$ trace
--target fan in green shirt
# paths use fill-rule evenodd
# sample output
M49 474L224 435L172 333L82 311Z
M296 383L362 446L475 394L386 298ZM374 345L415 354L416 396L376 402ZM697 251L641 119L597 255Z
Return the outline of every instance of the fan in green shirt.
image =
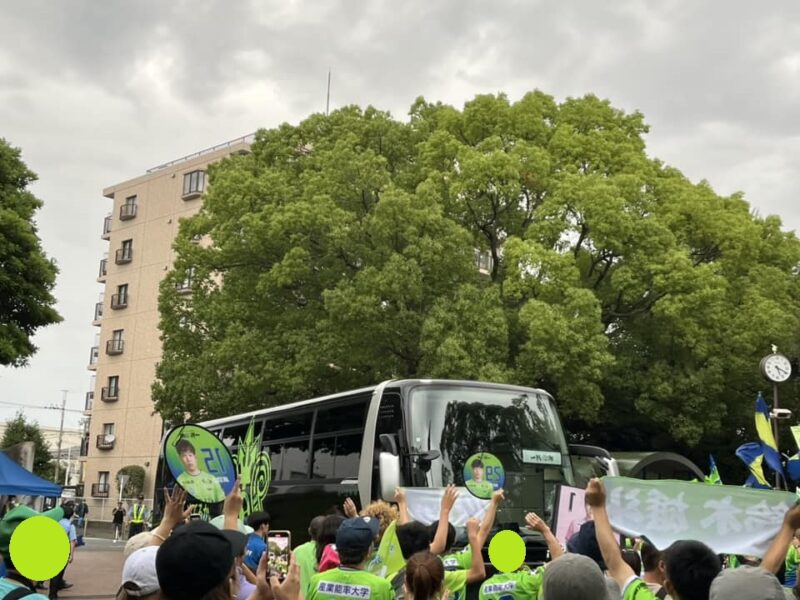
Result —
M498 600L502 598L518 600L537 600L540 595L544 569L541 567L533 571L525 569L510 573L502 573L495 575L484 582L481 586L479 594L480 600Z
M360 517L344 520L336 534L336 547L341 563L339 567L314 575L311 579L307 600L341 600L351 598L368 598L372 600L392 600L394 596L390 581L363 570L372 550L372 546L379 533L379 522L369 517Z
M192 443L186 439L181 439L176 445L176 449L186 470L178 476L176 481L186 492L200 502L212 504L225 501L225 494L217 478L206 472L201 471L197 466L196 451Z

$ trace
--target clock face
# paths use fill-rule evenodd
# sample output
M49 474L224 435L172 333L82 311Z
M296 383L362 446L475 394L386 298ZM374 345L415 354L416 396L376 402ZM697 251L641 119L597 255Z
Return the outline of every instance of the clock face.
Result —
M779 383L788 380L791 374L791 363L785 356L778 354L773 354L768 356L764 359L762 367L764 375L771 381Z

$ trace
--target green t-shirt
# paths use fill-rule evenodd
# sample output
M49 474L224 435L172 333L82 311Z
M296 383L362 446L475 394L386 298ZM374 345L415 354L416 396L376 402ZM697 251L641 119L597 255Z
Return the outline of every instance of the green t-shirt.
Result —
M472 493L478 497L487 499L491 497L494 490L493 486L490 482L483 480L485 481L478 482L474 480L470 480L466 482L466 486Z
M498 600L502 598L508 598L530 600L536 600L540 597L544 568L539 568L533 571L525 570L508 573L502 573L495 575L484 582L480 587L479 600Z
M312 577L316 572L317 567L316 552L316 545L312 540L297 547L293 550L293 555L300 569L300 587L303 593L303 597L308 597Z
M206 472L201 471L196 475L192 475L187 472L183 472L177 477L177 482L186 492L199 501L210 504L221 502L225 500L225 494L217 478Z
M466 596L466 573L471 568L472 558L472 552L471 547L467 546L464 550L455 553L451 553L441 557L445 570L445 579L449 573L456 573L460 571L464 573L463 581L463 585L457 588L453 588L447 587L452 591L451 600L465 600ZM456 576L451 578L451 584L454 585L461 580L460 576Z
M800 566L800 552L794 544L791 544L788 550L785 561L785 580L784 587L794 587L797 582L798 567Z
M309 593L305 600L336 600L344 598L350 598L376 600L393 600L393 591L389 581L367 572L359 570L338 567L324 572L316 574L312 577Z
M634 578L626 585L622 595L622 600L657 600L657 596L650 590L646 583L637 577Z

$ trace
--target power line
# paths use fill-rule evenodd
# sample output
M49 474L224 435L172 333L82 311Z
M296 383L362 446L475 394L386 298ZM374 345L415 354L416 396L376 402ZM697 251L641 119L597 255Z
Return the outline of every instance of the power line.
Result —
M6 401L0 400L0 405L6 405L19 407L31 409L50 410L55 410L62 411L61 407L53 406L45 406L17 403ZM67 412L82 413L85 411L78 409L65 409L63 409Z

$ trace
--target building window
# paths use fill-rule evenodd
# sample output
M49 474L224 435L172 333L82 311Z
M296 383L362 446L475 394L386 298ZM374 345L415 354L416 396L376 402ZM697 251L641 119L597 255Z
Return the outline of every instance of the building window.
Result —
M205 179L205 172L200 170L184 174L183 192L183 196L187 196L191 195L200 194L204 191Z
M114 435L115 428L115 424L113 423L105 423L103 426L103 433L105 436Z
M124 351L124 340L123 338L124 330L120 329L121 330L114 330L112 334L112 338L107 342L106 353L111 355L120 354Z
M116 310L117 309L126 308L128 304L128 284L117 285L117 290L116 294L112 295L111 308Z
M186 293L192 290L193 279L195 275L195 267L189 267L185 272L185 276L184 280L176 284L176 288L179 293Z
M137 211L137 198L135 195L127 198L120 208L120 220L125 221L136 217Z
M116 251L116 255L115 259L116 264L123 264L128 263L132 261L132 256L133 240L131 239L122 241L121 248Z
M107 387L103 391L104 400L117 399L119 396L119 376L109 376L107 380Z
M98 473L98 483L102 486L107 486L109 482L109 477L110 473L107 471L101 471L99 472Z

